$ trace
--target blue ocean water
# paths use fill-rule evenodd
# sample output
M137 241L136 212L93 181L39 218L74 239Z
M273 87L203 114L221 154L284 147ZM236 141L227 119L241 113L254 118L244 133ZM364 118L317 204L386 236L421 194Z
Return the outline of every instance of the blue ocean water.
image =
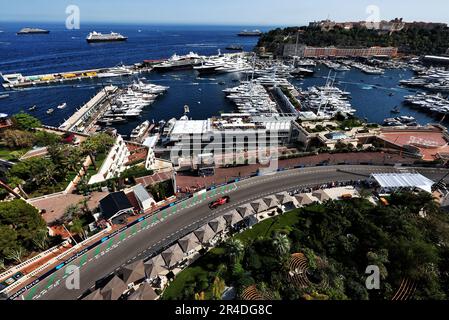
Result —
M168 58L174 54L186 54L192 51L202 55L216 55L219 50L226 53L226 47L231 44L239 44L247 51L252 51L258 39L254 37L238 37L237 33L248 27L236 26L198 26L104 25L82 25L80 30L66 30L64 25L49 24L11 23L0 23L0 58L0 72L5 74L19 72L26 75L83 70L91 68L111 67L122 63L127 64L139 63L146 59L159 59ZM234 86L240 75L225 75L213 78L198 79L193 70L163 74L152 73L140 75L152 82L171 87L168 92L143 112L142 118L117 127L120 133L127 134L144 119L167 120L173 117L180 117L184 111L184 105L190 105L190 118L201 119L215 115L222 111L231 111L233 107L224 97L222 90L227 87ZM17 91L9 91L10 98L0 100L0 112L12 114L22 110L26 111L35 104L38 109L32 113L48 125L59 125L73 113L75 109L83 105L106 84L95 81L85 81L43 88L34 88ZM90 31L105 32L119 32L129 37L128 42L118 43L89 44L84 40ZM50 35L17 36L16 32L25 26L38 27L50 30ZM48 116L45 111L65 102L68 104L65 110L56 110L54 114ZM118 84L131 81L136 79L113 79ZM255 27L263 31L271 27ZM218 83L225 82L225 86Z
M351 103L357 111L355 115L362 119L368 118L368 121L382 124L385 118L399 116L391 113L392 108L399 107L402 115L413 116L419 124L437 123L441 121L443 117L419 111L403 104L405 96L415 94L418 90L399 86L399 81L413 77L413 72L409 70L396 69L392 70L386 70L385 75L368 75L357 69L352 68L351 71L334 73L332 70L330 78L335 78L335 84L340 88L351 93ZM329 76L330 69L323 65L319 65L315 70L316 72L313 77L306 78L300 81L293 81L294 84L301 88L306 88L317 85L324 86ZM448 126L449 123L444 118L443 125Z
M191 51L204 55L216 54L219 49L226 53L225 47L231 44L241 44L246 51L251 51L257 42L257 38L236 36L238 32L253 27L231 26L118 25L82 25L80 30L67 30L63 24L0 23L0 54L0 72L7 74L19 72L26 75L73 71L93 68L110 67L123 63L130 64L141 62L146 59L160 59L167 58L176 53L182 55ZM226 100L222 90L227 87L235 86L242 75L236 74L199 78L194 71L181 71L163 74L151 73L140 75L154 83L169 86L170 90L142 113L141 118L116 127L121 134L128 135L133 128L146 119L158 121L182 116L184 112L184 105L189 105L191 119L203 119L224 112L231 112L234 106ZM6 99L0 99L0 112L11 114L27 110L35 104L38 110L31 112L46 124L57 126L99 91L106 83L92 80L42 88L34 88L17 91L9 91L10 97ZM390 110L403 102L403 97L414 91L398 87L399 80L412 77L411 71L390 70L383 76L368 76L357 70L337 74L337 83L341 88L351 92L353 105L358 111L357 115L373 122L382 122L384 118L391 116ZM88 33L94 30L100 32L119 32L129 37L129 41L122 43L89 44L84 40ZM299 87L306 88L314 84L324 85L329 71L325 66L318 66L314 77L295 82ZM40 27L51 31L49 35L17 36L16 32L24 27ZM421 113L404 106L402 114L412 115L422 124L438 121L425 113ZM58 109L51 115L47 115L45 111L66 101L68 107L62 111ZM114 79L115 84L124 84L134 79ZM272 28L253 26L264 31Z

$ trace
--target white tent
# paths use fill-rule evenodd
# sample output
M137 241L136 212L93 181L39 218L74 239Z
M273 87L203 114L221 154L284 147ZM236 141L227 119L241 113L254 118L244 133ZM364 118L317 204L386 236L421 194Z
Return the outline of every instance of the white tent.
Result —
M385 190L404 189L415 189L415 188L431 193L432 191L431 189L434 184L433 181L420 174L416 173L387 173L385 174L372 174L371 177L373 179L379 184L381 188Z

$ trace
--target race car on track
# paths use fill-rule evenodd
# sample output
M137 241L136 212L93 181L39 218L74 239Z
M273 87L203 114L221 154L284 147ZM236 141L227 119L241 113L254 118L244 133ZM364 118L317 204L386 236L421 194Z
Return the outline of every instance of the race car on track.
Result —
M217 209L217 208L230 202L230 198L229 196L225 196L225 197L220 198L215 201L210 203L209 206L210 209L213 210Z

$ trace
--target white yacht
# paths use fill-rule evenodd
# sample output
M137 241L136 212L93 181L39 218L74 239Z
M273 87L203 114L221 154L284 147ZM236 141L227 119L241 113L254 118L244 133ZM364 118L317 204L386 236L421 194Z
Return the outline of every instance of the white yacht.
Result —
M150 121L147 120L140 125L138 126L131 132L130 137L131 139L136 140L142 138L142 137L146 132L150 126L151 125Z

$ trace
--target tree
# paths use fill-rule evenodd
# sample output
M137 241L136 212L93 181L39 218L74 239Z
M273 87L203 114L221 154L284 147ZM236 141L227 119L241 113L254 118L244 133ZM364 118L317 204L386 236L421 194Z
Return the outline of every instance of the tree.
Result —
M367 259L369 264L378 266L380 270L380 275L382 280L386 279L388 275L388 271L385 265L389 263L388 254L388 250L384 249L382 249L377 252L373 252L371 251L367 253Z
M45 232L41 232L37 234L37 237L33 239L33 243L39 250L43 251L47 249L48 247L48 234L45 230Z
M41 147L54 145L59 143L60 141L61 143L61 137L56 134L41 130L38 130L34 135L36 144Z
M34 135L31 133L26 131L18 130L6 130L3 134L3 140L4 140L7 147L11 149L28 148L33 146L34 142Z
M5 225L0 225L0 256L5 257L6 257L8 248L12 247L16 244L17 240L17 233L14 229L9 226Z
M10 260L14 261L19 264L23 262L23 258L26 253L26 251L22 246L18 245L7 248L5 257Z
M240 240L232 238L225 244L226 255L228 256L231 262L235 264L235 263L239 262L241 258L244 251L244 247L242 242Z
M277 233L273 240L273 244L277 253L282 256L283 256L287 255L290 251L290 241L288 237L284 234L281 234Z
M361 189L359 192L361 198L364 199L368 199L372 196L372 192L371 192L367 189Z
M144 167L140 166L134 166L132 167L127 169L123 172L120 175L120 177L124 179L128 179L137 178L145 176L153 175L154 172L152 170L148 170Z
M63 216L61 220L62 220L61 223L63 224L68 223L79 217L80 209L78 205L72 204L66 208Z
M70 229L69 227L70 232L76 234L81 235L81 238L84 240L86 237L85 231L84 230L82 221L78 218L75 218L70 225Z
M84 197L78 204L81 209L83 213L83 215L92 213L91 212L91 209L89 207L89 199L88 197Z
M62 162L63 166L64 165L71 171L78 173L78 172L80 168L82 159L80 150L78 148L70 147L69 146L66 156Z
M40 215L37 209L22 200L13 200L6 202L0 202L0 254L7 260L11 260L19 262L27 250L32 251L34 247L33 240L43 233L47 233L47 227L45 222Z
M5 263L3 258L0 258L0 270L5 270L6 268L5 267Z
M14 165L7 173L8 180L14 177L18 178L26 182L36 182L40 179L42 179L43 172L45 172L49 167L51 171L54 167L54 163L50 160L45 158L31 158L20 162ZM47 184L49 181L46 181Z
M30 131L34 129L42 127L42 123L36 118L26 113L22 112L13 116L12 119L15 128L19 129L20 130Z
M82 143L81 148L85 154L90 156L94 166L97 171L95 161L93 155L99 153L105 153L113 146L115 142L115 138L110 135L106 133L99 133L91 136Z
M36 184L40 187L40 186L56 184L58 183L55 177L58 171L57 171L56 167L53 163L49 163L47 167L46 165L42 170L42 171L37 174L33 179Z
M212 289L213 298L216 300L221 300L223 293L225 289L225 281L218 277L215 277L213 284Z

